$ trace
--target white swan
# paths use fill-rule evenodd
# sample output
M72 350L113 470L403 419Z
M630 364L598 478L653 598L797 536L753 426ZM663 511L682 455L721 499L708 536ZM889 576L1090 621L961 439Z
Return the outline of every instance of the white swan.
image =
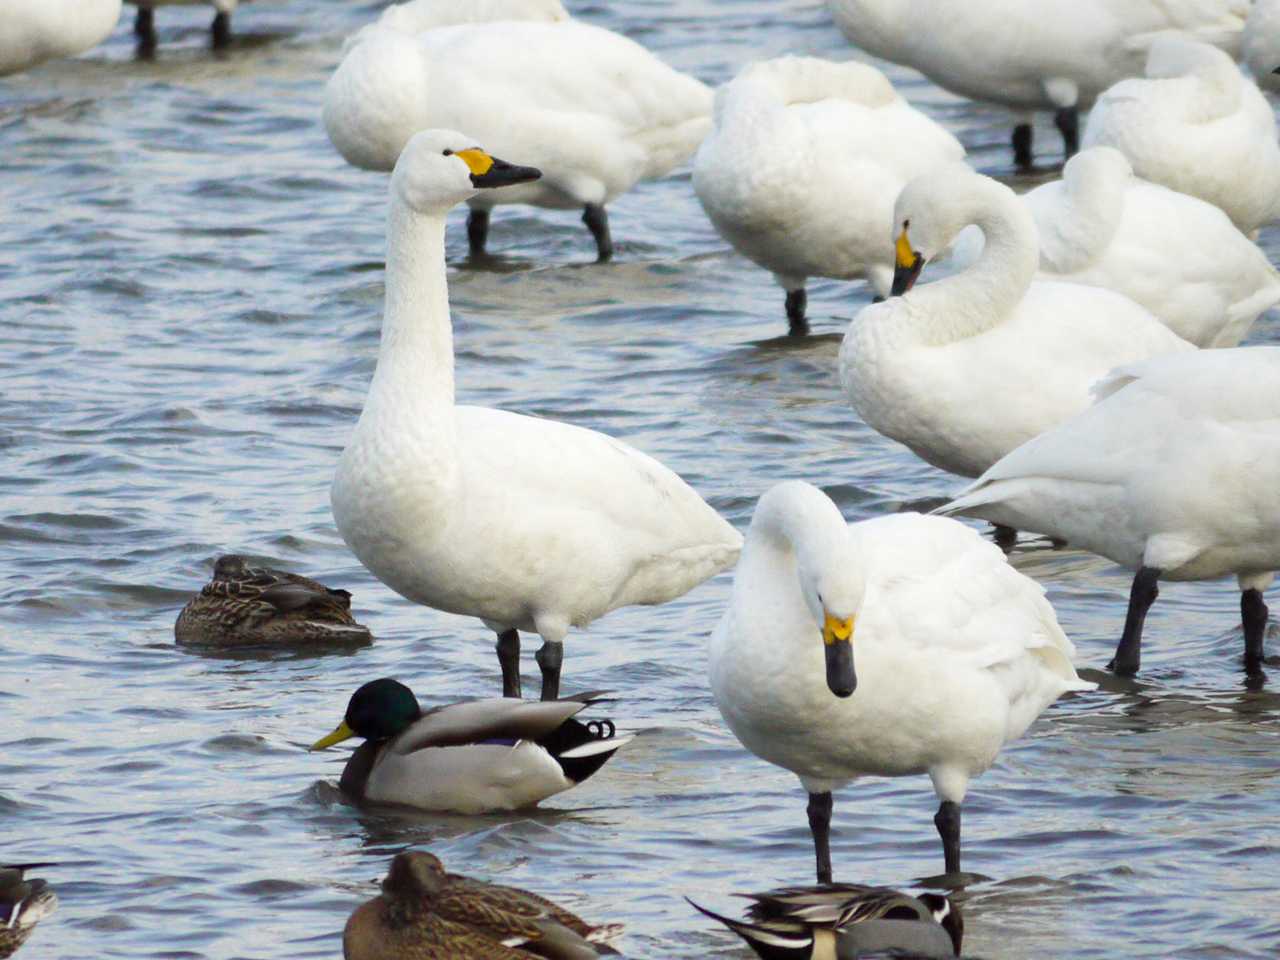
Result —
M157 40L154 27L154 11L156 7L183 5L194 5L213 6L215 13L210 29L212 42L215 47L227 46L231 39L231 16L241 2L250 2L250 0L127 0L137 8L135 19L134 31L142 45L149 48L155 47Z
M1238 47L1250 0L1050 0L988 0L959 4L951 0L827 0L838 26L852 43L873 55L917 69L940 86L966 97L1005 105L1023 115L1012 136L1016 162L1025 168L1032 163L1032 128L1028 112L1053 110L1069 156L1077 149L1078 109L1087 108L1101 92L1120 79L1141 74L1144 52L1154 38L1169 30L1182 31L1234 51Z
M928 773L941 803L935 821L943 843L947 873L960 871L960 809L969 779L991 767L1003 745L1019 736L1048 705L1066 691L1093 689L1072 668L1073 646L1060 628L1042 587L1009 566L999 549L957 522L911 514L890 515L848 525L827 495L807 483L792 480L773 487L759 500L736 573L730 604L710 640L710 682L726 724L749 751L798 775L807 791L819 882L830 882L829 828L833 790L860 775L895 776Z
M376 22L359 31L346 42L344 53L375 29L384 28L408 35L413 35L429 29L466 23L480 23L507 20L556 22L570 19L570 15L559 0L411 0L386 7Z
M1246 25L1242 46L1243 57L1260 87L1274 91L1280 90L1280 0L1254 0Z
M1200 347L1226 347L1238 345L1261 313L1280 302L1280 275L1261 250L1215 205L1135 177L1126 157L1111 147L1092 147L1066 162L1061 180L1042 185L1020 197L1035 218L1039 239L1041 276L1116 290L1146 308L1179 336ZM951 258L957 265L973 262L982 246L981 233L973 228L965 228Z
M857 62L837 63L812 58L786 57L749 66L716 93L713 130L697 151L692 184L713 225L739 252L770 271L786 291L786 310L793 334L805 331L806 277L867 278L880 296L888 296L893 271L892 252L883 241L891 228L893 199L909 179L945 163L962 159L965 150L951 134L901 99L880 71ZM814 175L813 163L821 163L822 174Z
M120 16L121 0L6 0L0 8L0 76L21 72L47 60L73 56L94 47L112 32Z
M1089 387L1114 366L1162 353L1194 349L1138 305L1113 291L1071 283L1032 280L1039 258L1034 221L1010 189L959 164L912 181L897 199L894 224L898 233L896 294L908 290L924 264L946 250L963 226L977 224L986 240L978 261L959 273L863 309L851 323L840 350L840 378L854 408L868 425L905 445L934 466L966 476L976 476L1010 450L1089 406Z
M1242 594L1246 668L1253 674L1261 670L1267 610L1261 594L1280 566L1280 374L1280 347L1249 347L1158 358L1118 369L1097 386L1098 403L1078 416L1011 452L941 511L979 517L1050 535L1136 570L1124 631L1111 668L1128 675L1138 671L1143 620L1157 594L1157 579L1198 580L1237 575Z
M605 205L641 180L663 176L691 155L710 125L712 93L704 84L671 68L635 42L610 31L571 20L547 22L505 20L491 23L469 23L408 32L393 24L362 30L326 86L323 119L331 141L347 161L363 169L390 170L411 134L427 127L465 128L497 152L524 158L544 171L541 181L473 198L467 227L473 255L484 253L491 208L498 203L521 203L557 209L581 209L602 262L613 254Z
M535 630L545 643L537 658L543 674L543 699L557 698L562 639L572 626L582 626L622 605L666 603L733 563L742 537L667 467L611 437L574 426L483 407L454 406L452 334L444 259L445 213L482 189L530 180L538 171L494 161L467 137L448 131L427 131L411 139L392 174L387 249L385 318L377 367L360 418L339 462L330 495L338 529L358 558L383 582L410 600L451 612L479 617L498 632L505 695L519 696L519 630Z
M1100 97L1090 115L1084 135L1084 146L1105 145L1119 149L1129 159L1136 175L1218 205L1244 233L1251 233L1280 212L1280 149L1274 112L1255 84L1247 79L1228 55L1211 46L1174 38L1161 40L1152 46L1144 77L1121 81Z

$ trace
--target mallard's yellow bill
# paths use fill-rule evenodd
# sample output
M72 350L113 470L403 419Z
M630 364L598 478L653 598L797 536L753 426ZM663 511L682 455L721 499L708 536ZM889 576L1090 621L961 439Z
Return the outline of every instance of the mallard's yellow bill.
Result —
M482 176L488 172L494 163L494 158L481 149L477 148L472 148L459 151L455 155L464 160L473 175Z
M828 646L840 641L851 641L855 624L855 618L840 619L827 612L825 618L823 633L824 643Z
M895 246L895 259L897 268L910 269L915 265L916 255L908 238L907 228L904 226L897 239Z
M357 735L344 720L337 728L328 735L319 740L312 745L308 750L317 750L326 748L356 736Z

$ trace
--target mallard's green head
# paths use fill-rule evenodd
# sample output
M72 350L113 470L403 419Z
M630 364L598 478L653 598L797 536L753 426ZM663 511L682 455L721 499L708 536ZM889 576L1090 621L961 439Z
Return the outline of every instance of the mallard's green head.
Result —
M371 740L382 740L397 736L419 719L422 714L415 696L407 686L389 678L384 678L364 684L352 695L343 721L334 731L311 746L311 750L322 749L356 736Z

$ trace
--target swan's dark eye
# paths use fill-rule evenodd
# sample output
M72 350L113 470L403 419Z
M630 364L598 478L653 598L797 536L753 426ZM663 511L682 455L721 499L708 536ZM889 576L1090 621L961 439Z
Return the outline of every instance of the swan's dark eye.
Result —
M442 152L444 156L449 156L453 154L453 153L452 149L446 149Z

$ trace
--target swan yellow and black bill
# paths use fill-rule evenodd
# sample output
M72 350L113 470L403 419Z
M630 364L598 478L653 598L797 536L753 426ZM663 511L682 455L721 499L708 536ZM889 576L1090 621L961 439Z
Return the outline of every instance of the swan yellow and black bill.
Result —
M540 179L541 171L533 167L517 166L496 158L479 148L471 148L455 152L456 155L466 163L470 171L470 177L473 185L480 188L500 187Z
M856 688L856 675L854 666L852 641L855 623L855 617L841 619L824 610L823 636L826 665L827 684L832 693L841 698L849 697Z
M924 258L913 249L908 237L907 227L905 223L895 243L895 267L891 290L891 296L900 296L912 288L924 265Z
M317 741L309 747L309 750L317 750L326 748L351 738L357 736L356 732L344 720L331 733Z

